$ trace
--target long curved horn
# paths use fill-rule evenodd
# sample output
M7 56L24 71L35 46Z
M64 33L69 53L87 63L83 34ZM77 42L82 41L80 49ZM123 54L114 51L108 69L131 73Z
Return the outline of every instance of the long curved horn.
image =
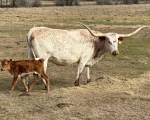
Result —
M82 25L90 32L92 36L97 37L103 37L107 36L103 33L101 33L97 34L93 32L90 28L85 25L81 23L80 24Z
M137 29L133 32L129 34L118 34L120 38L121 37L128 37L132 36L141 30L141 29L146 27L147 26L142 26L144 27L141 27Z

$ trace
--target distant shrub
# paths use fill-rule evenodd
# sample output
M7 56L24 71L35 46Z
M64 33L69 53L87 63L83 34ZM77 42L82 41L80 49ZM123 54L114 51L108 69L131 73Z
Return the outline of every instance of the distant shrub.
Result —
M32 3L32 7L40 7L42 5L40 0L36 0Z
M20 7L30 7L32 5L27 1L29 0L15 0L18 1L17 6Z
M139 4L139 0L123 0L123 4Z
M135 4L139 4L139 0L133 0L134 5Z
M57 0L55 4L57 5L55 6L62 6L66 5L66 0Z
M66 6L79 5L79 0L56 0L56 4L54 5L59 6Z
M34 0L34 2L32 2L29 0L12 0L11 2L11 6L14 7L40 7L42 5L40 0Z
M96 3L98 5L112 5L112 3L113 5L112 0L97 0Z

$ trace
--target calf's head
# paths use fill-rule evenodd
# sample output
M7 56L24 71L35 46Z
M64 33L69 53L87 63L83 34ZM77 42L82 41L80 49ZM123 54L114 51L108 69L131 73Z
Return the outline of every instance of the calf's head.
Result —
M4 59L5 60L1 60L1 64L2 68L1 66L1 71L11 70L10 69L10 64L12 61L12 59L8 60Z
M124 34L110 33L102 33L98 32L98 34L94 32L89 28L85 25L83 24L82 24L91 34L92 36L100 38L99 39L99 40L104 42L104 46L106 51L111 53L111 54L115 56L119 54L118 47L118 43L122 41L123 39L123 38L127 37L131 37L132 36L138 32L143 28L146 26L141 27L137 29L133 32L128 34Z

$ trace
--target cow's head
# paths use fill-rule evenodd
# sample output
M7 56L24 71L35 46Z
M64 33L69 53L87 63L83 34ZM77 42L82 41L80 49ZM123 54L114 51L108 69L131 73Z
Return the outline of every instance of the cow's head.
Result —
M1 60L1 64L2 66L1 71L11 70L10 69L10 64L12 60L13 59L8 60L4 59L5 60Z
M103 36L104 37L99 37L99 40L104 42L105 51L109 52L113 55L115 56L119 54L118 47L119 38L118 34L114 33L106 33L105 37Z
M97 33L93 32L91 29L86 26L87 25L82 24L91 34L92 36L100 38L99 39L99 40L104 42L104 44L105 50L109 52L113 55L114 55L114 56L119 54L118 47L118 43L122 42L122 41L124 37L128 37L132 36L142 29L142 28L146 27L144 26L139 28L133 32L129 34L124 34L110 33L99 33L101 32Z

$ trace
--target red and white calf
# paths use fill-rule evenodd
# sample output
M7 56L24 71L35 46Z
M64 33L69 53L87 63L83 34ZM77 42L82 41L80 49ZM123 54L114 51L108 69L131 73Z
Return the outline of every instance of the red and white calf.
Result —
M44 59L35 60L35 59L26 60L22 60L12 61L12 59L8 60L5 59L1 61L2 66L1 71L5 71L8 70L14 77L12 82L12 86L11 87L10 92L12 92L19 76L21 76L21 79L26 91L27 92L32 89L33 85L35 84L38 79L38 74L41 74L41 76L46 82L47 91L48 93L50 89L49 84L49 78L46 74L44 70L44 65L43 67L44 61ZM32 72L34 76L34 79L32 83L29 87L28 89L28 86L26 84L26 79Z

